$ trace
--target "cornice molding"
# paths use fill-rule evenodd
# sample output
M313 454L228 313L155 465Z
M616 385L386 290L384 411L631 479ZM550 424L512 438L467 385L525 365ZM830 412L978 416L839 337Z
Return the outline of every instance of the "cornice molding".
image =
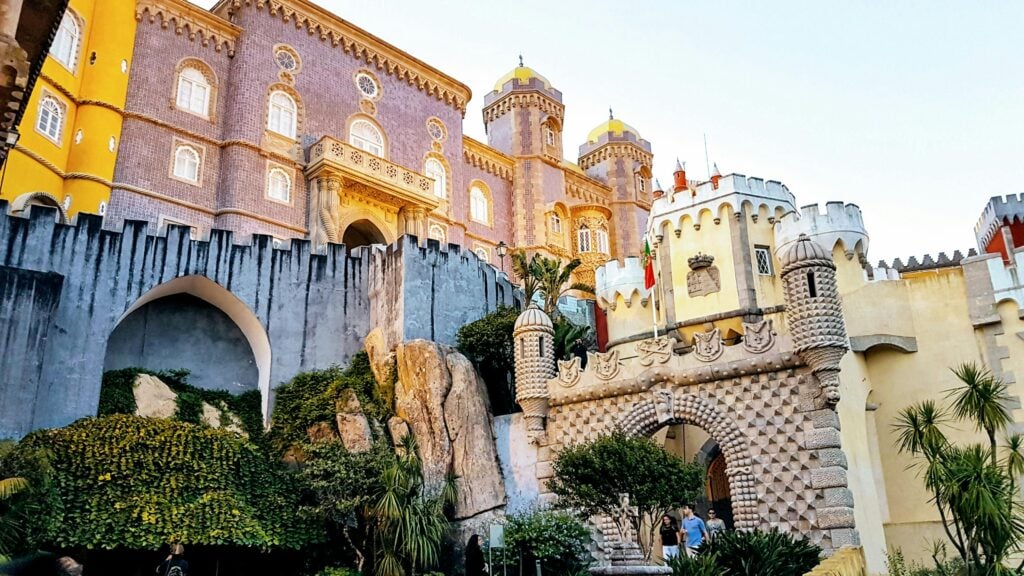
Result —
M156 23L159 15L161 27L167 29L173 23L175 34L180 35L186 34L190 41L199 40L204 47L212 45L217 52L226 51L229 57L234 57L236 43L242 31L241 28L223 19L184 0L136 0L136 21L143 22Z
M561 123L564 119L564 105L539 91L533 90L531 91L514 91L485 107L483 113L485 123L490 123L517 108L537 107L541 112L556 117Z
M579 158L579 166L585 170L590 168L599 163L614 157L626 157L638 162L649 169L652 167L652 163L653 155L632 143L626 142L614 142L604 144L594 150L587 153Z
M467 136L463 136L463 156L466 163L476 168L483 170L512 183L514 170L515 160L497 150Z
M306 0L223 0L214 7L213 11L232 13L245 5L251 5L261 10L266 8L269 15L281 17L284 22L293 22L296 28L304 28L312 35L318 35L322 41L330 41L333 47L341 46L345 52L381 70L454 107L464 116L467 104L473 94L468 86L402 50Z

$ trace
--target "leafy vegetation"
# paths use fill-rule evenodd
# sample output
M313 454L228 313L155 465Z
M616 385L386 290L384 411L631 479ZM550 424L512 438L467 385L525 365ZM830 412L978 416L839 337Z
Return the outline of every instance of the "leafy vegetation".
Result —
M985 369L967 362L952 369L961 385L946 392L952 406L944 408L931 401L924 401L905 408L899 414L894 428L898 435L896 444L899 451L917 458L919 472L938 512L947 536L964 568L963 573L969 576L1012 573L1006 566L1011 554L1024 545L1024 522L1016 488L1024 463L1024 438L1012 433L1001 448L997 444L997 434L1006 432L1011 419L1007 401L1008 397L1005 383ZM958 422L972 425L987 436L988 444L955 445L946 436L943 429ZM941 562L936 558L936 569L940 568Z
M965 567L962 561L958 558L948 559L945 543L936 543L933 548L932 557L934 564L931 569L918 562L906 562L901 549L896 549L887 551L886 564L889 576L957 576L964 573Z
M513 328L520 311L512 307L500 306L494 311L475 321L462 326L457 333L458 350L475 364L487 386L493 411L497 415L511 413L515 410L514 376L514 359Z
M524 573L532 573L536 560L540 560L543 573L555 576L574 576L584 571L591 562L589 550L590 536L589 530L579 519L564 511L537 511L508 517L505 528L505 549L495 549L500 552L496 564L504 563L509 574L517 574L521 568ZM498 568L491 573L501 573Z
M253 441L259 441L263 434L263 421L260 391L254 390L235 395L223 390L210 390L196 387L188 384L189 370L154 371L135 367L104 372L101 388L98 415L105 416L116 414L135 414L137 408L132 387L138 374L147 374L157 377L177 395L177 406L175 420L197 424L201 423L203 402L221 408L222 413L229 412L238 416L245 431Z
M540 294L544 301L543 310L553 319L557 314L557 304L559 299L568 292L577 291L589 294L594 294L594 287L584 283L572 282L572 275L582 263L579 259L574 259L563 265L562 260L557 258L548 258L536 253L528 260L524 251L513 251L512 258L513 271L521 281L527 303L532 301L535 294Z
M649 559L650 553L649 543L654 541L654 533L662 516L667 513L697 499L703 491L703 468L695 463L689 463L669 453L649 438L632 436L617 431L584 444L568 447L559 453L554 463L554 476L549 483L549 488L558 498L559 505L564 508L578 511L584 516L603 514L618 519L619 494L626 493L630 494L630 504L638 508L638 517L633 519L633 529L639 537L642 526L647 528L649 534L638 542Z
M563 360L571 358L573 354L573 350L576 340L582 339L588 348L593 344L594 338L593 334L589 326L581 326L573 323L563 316L560 316L553 321L554 331L554 348L556 359Z
M299 512L299 497L294 475L237 434L176 421L123 415L82 420L62 429L38 431L28 435L5 459L4 465L30 480L30 496L38 505L38 513L27 536L34 543L62 548L155 550L170 541L206 545L296 549L322 538L323 531L311 516Z
M279 453L284 453L288 448L305 443L308 428L320 423L335 424L336 405L344 389L352 390L358 398L364 413L380 422L386 421L392 411L394 382L378 384L372 372L368 357L364 351L354 355L347 369L337 366L322 370L311 371L298 374L292 380L276 389L276 398L269 435L271 445Z
M773 530L769 532L728 532L718 535L715 539L701 547L696 558L688 558L685 553L667 563L673 569L673 576L803 576L820 562L821 549L815 545L786 533Z

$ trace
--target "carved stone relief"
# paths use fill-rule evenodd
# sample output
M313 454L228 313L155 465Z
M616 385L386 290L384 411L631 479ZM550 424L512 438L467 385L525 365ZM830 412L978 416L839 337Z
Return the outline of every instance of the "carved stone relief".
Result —
M702 296L714 293L719 292L721 288L719 269L713 265L714 257L698 253L697 255L688 259L689 266L691 270L686 277L688 295L691 297Z
M663 363L667 362L672 356L672 351L673 339L664 336L640 341L636 346L636 350L639 355L639 361L642 366L651 366L654 362Z
M775 342L775 338L776 334L773 328L771 319L766 319L755 323L743 323L744 330L743 343L743 347L748 351L754 353L763 353L771 349Z
M709 362L715 360L723 354L724 350L724 346L721 338L720 329L716 327L707 332L694 334L693 353L700 361Z
M559 372L558 376L558 380L561 385L565 387L574 387L578 382L581 375L580 358L575 356L568 360L562 360L558 361Z
M619 350L615 350L605 353L592 353L592 364L599 379L605 380L609 380L617 376L620 370L619 355Z

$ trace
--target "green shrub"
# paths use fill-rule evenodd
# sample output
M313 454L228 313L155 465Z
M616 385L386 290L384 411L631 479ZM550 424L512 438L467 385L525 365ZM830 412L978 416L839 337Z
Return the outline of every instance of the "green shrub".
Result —
M498 415L511 413L515 410L514 389L514 350L512 334L515 322L520 312L515 308L507 306L499 306L496 310L475 321L462 326L457 333L458 350L473 362L487 386L493 412Z
M4 461L4 467L29 478L31 495L40 512L33 523L31 536L36 543L63 548L156 550L168 542L270 549L281 548L296 549L324 538L322 524L300 509L299 487L293 475L252 443L233 433L171 420L116 415L82 420L62 429L36 431L25 438Z
M757 531L749 532L733 531L720 534L713 540L700 548L699 556L711 557L719 569L719 573L734 576L801 576L811 570L821 561L821 548L803 539L797 538L788 533L773 530L769 532Z
M932 555L933 568L929 568L919 562L913 562L907 563L900 548L890 549L886 556L886 566L890 576L959 576L966 573L966 568L960 557L948 558L945 543L938 542L933 546Z
M681 550L679 555L667 561L666 565L672 569L672 576L720 576L724 573L718 565L716 556L712 554L702 554L692 558L687 556L686 552Z
M354 569L347 567L325 567L318 572L317 572L316 576L361 576L360 572Z
M532 573L535 561L540 559L544 575L554 576L573 576L585 570L591 561L589 550L590 532L575 516L563 511L538 511L509 517L505 527L505 545L504 556L509 573L518 573L520 560L525 573ZM498 574L498 570L494 569L491 574ZM501 564L501 557L494 563Z

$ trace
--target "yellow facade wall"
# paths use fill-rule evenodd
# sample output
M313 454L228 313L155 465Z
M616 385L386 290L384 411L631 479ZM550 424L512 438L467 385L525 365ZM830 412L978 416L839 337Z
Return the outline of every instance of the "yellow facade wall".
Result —
M51 56L47 58L31 95L19 129L21 136L5 167L0 189L0 198L12 202L25 195L43 192L62 204L70 197L65 216L70 219L79 212L100 213L102 203L108 202L120 136L136 27L134 1L110 2L99 0L71 0L68 11L80 26L74 66L70 69ZM59 145L37 131L39 103L44 95L54 96L66 109Z

